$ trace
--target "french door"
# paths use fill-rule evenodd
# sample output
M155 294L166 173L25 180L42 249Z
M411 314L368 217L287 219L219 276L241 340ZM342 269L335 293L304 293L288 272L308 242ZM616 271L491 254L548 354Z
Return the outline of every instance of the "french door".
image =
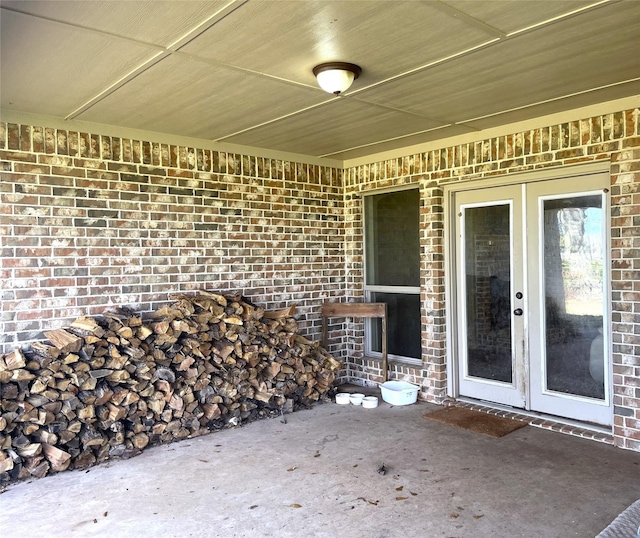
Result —
M454 292L457 323L452 328L455 334L455 358L459 395L597 424L610 425L612 416L610 388L607 247L607 177L603 173L574 178L540 181L456 192L453 196L455 212L455 274Z

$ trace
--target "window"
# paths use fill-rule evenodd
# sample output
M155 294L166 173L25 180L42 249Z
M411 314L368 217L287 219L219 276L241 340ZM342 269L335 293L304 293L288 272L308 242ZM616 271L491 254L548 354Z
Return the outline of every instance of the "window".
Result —
M414 189L365 196L365 228L366 260L365 293L368 301L386 303L388 311L388 353L391 358L412 362L421 361L420 270L419 226L419 191ZM367 353L374 356L381 353L381 320L371 319L367 327Z

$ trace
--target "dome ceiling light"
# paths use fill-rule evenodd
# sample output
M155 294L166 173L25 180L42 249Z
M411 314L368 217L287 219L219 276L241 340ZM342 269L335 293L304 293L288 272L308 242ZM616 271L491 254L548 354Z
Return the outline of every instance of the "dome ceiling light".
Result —
M313 74L315 75L319 85L322 89L329 93L333 93L337 96L349 88L354 80L358 78L362 71L360 67L354 64L342 62L327 62L319 65L313 68Z

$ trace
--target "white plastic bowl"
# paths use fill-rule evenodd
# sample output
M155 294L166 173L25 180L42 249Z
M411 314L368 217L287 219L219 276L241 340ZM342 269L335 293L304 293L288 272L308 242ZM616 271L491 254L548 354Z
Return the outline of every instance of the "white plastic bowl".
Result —
M335 398L336 403L341 405L345 405L350 403L350 395L347 393L336 393Z
M367 396L363 398L362 403L362 407L370 409L375 408L378 406L378 398L374 396Z
M380 384L381 394L384 401L393 405L406 405L416 403L419 387L404 381L387 381L387 382Z
M350 395L349 399L352 405L361 405L363 401L364 397L364 394L360 393L354 393Z

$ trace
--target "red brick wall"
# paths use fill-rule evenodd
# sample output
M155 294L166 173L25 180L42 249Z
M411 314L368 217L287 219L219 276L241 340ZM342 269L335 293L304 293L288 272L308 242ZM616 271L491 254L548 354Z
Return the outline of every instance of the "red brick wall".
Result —
M340 169L83 133L22 125L0 123L0 308L0 352L40 338L43 330L66 325L77 316L98 314L111 305L126 305L144 312L155 308L173 292L201 289L240 290L256 303L273 310L296 302L302 331L312 336L320 333L320 305L323 299L342 295L344 285L342 173Z
M548 167L560 167L601 160L610 162L611 180L611 230L612 324L614 388L614 432L616 445L640 451L640 112L635 109L570 122L449 147L351 168L345 170L345 217L347 268L346 295L357 298L363 296L363 219L360 193L409 184L419 184L421 193L421 274L423 367L394 366L393 376L422 385L422 398L438 402L445 398L447 389L444 260L444 231L443 190L444 184L460 181L477 181L480 185L484 179ZM379 362L362 357L363 339L354 337L348 355L352 358L347 371L353 379L372 382L380 379ZM354 335L362 334L362 324L354 321L352 329Z

